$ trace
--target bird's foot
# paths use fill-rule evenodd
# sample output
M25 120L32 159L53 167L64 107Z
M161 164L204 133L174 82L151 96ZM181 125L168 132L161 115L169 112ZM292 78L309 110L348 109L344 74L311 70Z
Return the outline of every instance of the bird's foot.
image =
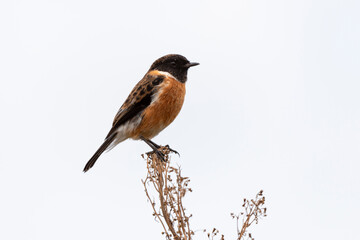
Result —
M169 145L164 146L171 152L175 153L176 154L180 157L180 155L176 150L172 149L171 149Z
M180 154L175 150L170 148L169 145L165 145L167 146L162 147L164 146L159 146L159 148L157 149L146 153L147 155L151 155L155 153L160 160L164 162L167 161L166 154L167 156L166 151L168 151L174 153L180 156ZM165 155L163 151L165 150Z
M164 162L166 161L165 156L165 155L161 150L161 148L145 153L149 156L151 156L155 153L158 158L159 159L163 162Z

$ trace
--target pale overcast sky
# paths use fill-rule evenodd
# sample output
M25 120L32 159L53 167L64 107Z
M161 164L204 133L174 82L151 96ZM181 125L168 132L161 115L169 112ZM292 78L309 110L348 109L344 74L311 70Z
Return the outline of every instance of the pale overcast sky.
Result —
M114 116L132 88L143 76L153 61L167 53L178 53L201 64L189 70L185 103L177 119L153 141L162 144L169 144L182 154L171 158L183 167L183 174L191 178L192 193L186 197L186 207L193 215L192 229L217 228L229 239L235 239L236 227L229 212L239 212L243 197L252 197L261 189L265 191L268 216L251 230L257 240L280 239L359 239L360 191L360 72L360 2L355 0L292 1L286 0L188 1L82 1L78 0L48 1L15 1L2 0L0 4L0 105L1 112L0 139L0 239L8 240L119 239L162 239L160 225L154 221L140 180L145 177L145 163L139 155L150 150L146 143L128 140L102 156L93 169L84 175L82 168L102 142L110 127ZM200 232L195 239L207 239Z

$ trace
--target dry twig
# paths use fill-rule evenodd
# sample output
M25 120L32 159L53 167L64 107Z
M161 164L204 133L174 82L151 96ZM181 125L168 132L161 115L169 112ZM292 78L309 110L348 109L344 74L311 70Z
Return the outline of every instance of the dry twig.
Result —
M183 205L183 199L187 193L193 190L188 186L191 179L181 176L181 168L178 166L174 167L169 160L169 147L162 147L161 150L165 156L165 161L160 161L155 153L147 153L146 157L147 169L147 174L145 180L142 180L147 198L151 205L154 212L153 215L161 224L164 231L162 232L168 240L191 240L195 232L191 230L189 221L192 215L186 215L186 209ZM231 213L231 218L236 219L237 227L237 240L254 239L248 229L254 221L257 225L259 219L266 216L265 200L262 189L254 199L249 200L245 198L242 206L244 210L238 214ZM224 240L224 235L220 234L219 229L213 228L212 231L207 232L207 236L209 240L213 240L217 238ZM158 198L152 199L149 192L150 190L154 191ZM242 221L240 226L240 217Z
M181 168L172 166L169 160L169 150L166 146L161 149L165 156L165 161L159 160L156 154L150 153L146 155L147 169L147 176L142 182L144 186L147 197L152 206L154 212L153 215L161 224L164 230L163 234L165 234L167 239L184 240L191 240L194 233L190 228L189 222L191 215L186 215L186 210L183 205L183 199L186 193L192 190L188 186L190 179L186 177L181 177ZM156 207L156 200L151 199L148 188L149 185L153 187L158 196L158 200L160 204L159 208Z
M257 225L259 219L262 217L267 217L266 213L267 209L263 206L265 203L265 196L263 196L263 190L259 190L261 191L256 195L255 199L247 200L249 199L244 198L243 204L242 206L244 210L244 211L237 214L231 213L231 218L236 219L237 225L237 233L238 237L237 240L241 240L246 238L249 239L254 240L251 233L246 232L251 225L254 221ZM243 227L239 228L239 220L241 215L242 217L242 226Z

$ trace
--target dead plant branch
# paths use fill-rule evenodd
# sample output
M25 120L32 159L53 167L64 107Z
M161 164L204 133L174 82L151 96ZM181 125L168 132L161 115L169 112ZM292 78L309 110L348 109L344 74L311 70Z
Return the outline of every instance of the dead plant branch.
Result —
M142 180L146 195L154 211L153 215L160 223L164 231L162 232L168 240L192 240L194 232L191 228L190 222L191 214L187 216L186 209L182 203L186 193L193 191L189 186L190 179L181 175L181 168L178 166L173 166L169 158L169 147L162 147L161 150L165 157L165 161L160 160L155 153L148 153L142 157L146 160L147 172L145 180ZM257 224L259 219L266 216L265 200L262 189L254 199L249 200L245 198L242 205L243 211L238 214L231 213L231 218L236 219L237 233L237 240L255 240L247 230L254 222ZM224 235L220 234L219 229L213 228L212 231L203 230L207 233L208 240L213 240L217 239L224 240ZM154 194L158 196L154 200L150 197ZM240 217L242 225L240 225Z

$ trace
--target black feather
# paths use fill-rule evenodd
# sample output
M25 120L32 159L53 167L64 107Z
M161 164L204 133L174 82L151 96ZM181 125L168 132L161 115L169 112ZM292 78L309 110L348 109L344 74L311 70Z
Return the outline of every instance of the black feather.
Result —
M127 111L113 126L106 137L106 139L114 133L121 125L130 120L134 117L142 112L146 107L150 105L151 101L152 92L150 92L141 99L141 100L130 107Z
M106 139L104 142L91 158L87 163L84 168L83 171L85 172L87 171L94 166L95 163L100 156L108 147L113 141L115 139L116 135L116 133L114 133L114 134L107 138Z

